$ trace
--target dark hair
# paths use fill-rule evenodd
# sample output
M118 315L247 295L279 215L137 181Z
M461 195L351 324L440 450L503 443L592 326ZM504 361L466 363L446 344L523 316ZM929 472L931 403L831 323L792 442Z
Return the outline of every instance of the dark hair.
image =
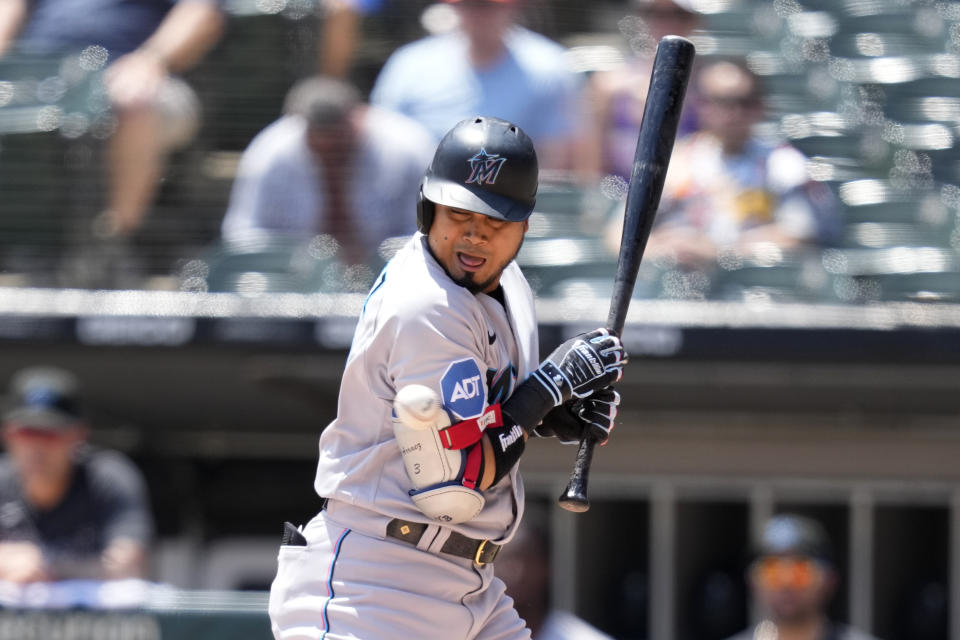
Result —
M697 88L701 90L703 81L711 69L722 66L727 65L734 67L750 79L752 88L750 94L752 96L759 99L765 95L765 87L762 77L751 69L746 59L742 57L730 56L711 58L704 62L697 70Z
M361 101L359 90L349 83L329 77L315 76L299 81L288 91L284 104L283 113L290 115L299 115L305 118L311 127L325 127L334 126L342 122Z

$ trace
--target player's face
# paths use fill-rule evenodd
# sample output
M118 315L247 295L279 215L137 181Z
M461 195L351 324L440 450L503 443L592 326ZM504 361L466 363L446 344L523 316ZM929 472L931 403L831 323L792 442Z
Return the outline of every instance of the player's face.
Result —
M780 557L776 556L759 559L752 567L750 578L760 601L776 622L791 623L818 617L825 608L833 587L833 575L830 570L816 561L809 558L792 556Z
M498 285L501 274L519 250L528 226L527 222L509 222L466 210L439 205L435 207L434 219L428 235L428 241L432 254L455 282L474 292L492 292Z
M84 437L85 431L79 427L73 427L54 430L45 430L13 425L5 425L3 431L3 441L19 473L26 482L43 484L60 482L72 472L74 451Z
M735 65L722 63L706 70L700 81L700 88L702 104L700 115L703 128L718 138L725 148L735 151L739 151L752 134L754 125L763 117L763 105L754 80Z
M673 0L651 0L643 5L639 13L650 32L650 36L653 42L657 42L666 35L688 35L697 25L697 15L684 9Z
M460 28L474 45L486 50L498 48L502 46L503 39L516 18L516 8L510 3L492 2L488 0L467 0L456 4Z

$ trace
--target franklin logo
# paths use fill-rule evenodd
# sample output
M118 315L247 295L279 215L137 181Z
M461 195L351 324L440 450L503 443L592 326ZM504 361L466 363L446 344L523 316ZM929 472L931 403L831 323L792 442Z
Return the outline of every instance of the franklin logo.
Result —
M468 160L471 167L471 172L464 184L476 183L477 184L495 184L497 178L500 170L507 159L497 154L488 154L482 147L479 152Z
M509 446L522 437L523 433L521 427L515 424L511 429L509 433L501 434L499 436L501 451L505 452Z
M595 375L599 375L603 372L604 368L601 363L597 358L593 350L584 342L580 341L575 347L578 352L594 372Z

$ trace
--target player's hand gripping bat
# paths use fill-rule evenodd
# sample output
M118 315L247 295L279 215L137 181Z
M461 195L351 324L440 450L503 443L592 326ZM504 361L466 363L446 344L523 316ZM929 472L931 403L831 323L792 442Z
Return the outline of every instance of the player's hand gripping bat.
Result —
M678 126L684 95L691 71L695 50L690 40L677 36L666 36L660 40L655 57L628 188L622 237L614 286L606 327L621 336L641 261L658 206ZM588 511L587 484L594 448L599 436L588 429L584 434L567 487L559 499L560 506L569 511L580 512Z

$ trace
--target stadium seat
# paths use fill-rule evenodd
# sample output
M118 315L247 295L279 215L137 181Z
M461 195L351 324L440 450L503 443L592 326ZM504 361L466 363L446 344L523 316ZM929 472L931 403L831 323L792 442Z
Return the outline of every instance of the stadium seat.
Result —
M334 292L365 290L372 283L374 272L372 268L365 269L363 281L350 280L351 276L336 257L336 243L324 235L306 240L294 237L276 235L258 237L240 242L226 242L213 246L200 260L204 266L192 265L192 272L205 271L203 288L211 292L233 292L251 295L272 292L294 292L301 293Z

